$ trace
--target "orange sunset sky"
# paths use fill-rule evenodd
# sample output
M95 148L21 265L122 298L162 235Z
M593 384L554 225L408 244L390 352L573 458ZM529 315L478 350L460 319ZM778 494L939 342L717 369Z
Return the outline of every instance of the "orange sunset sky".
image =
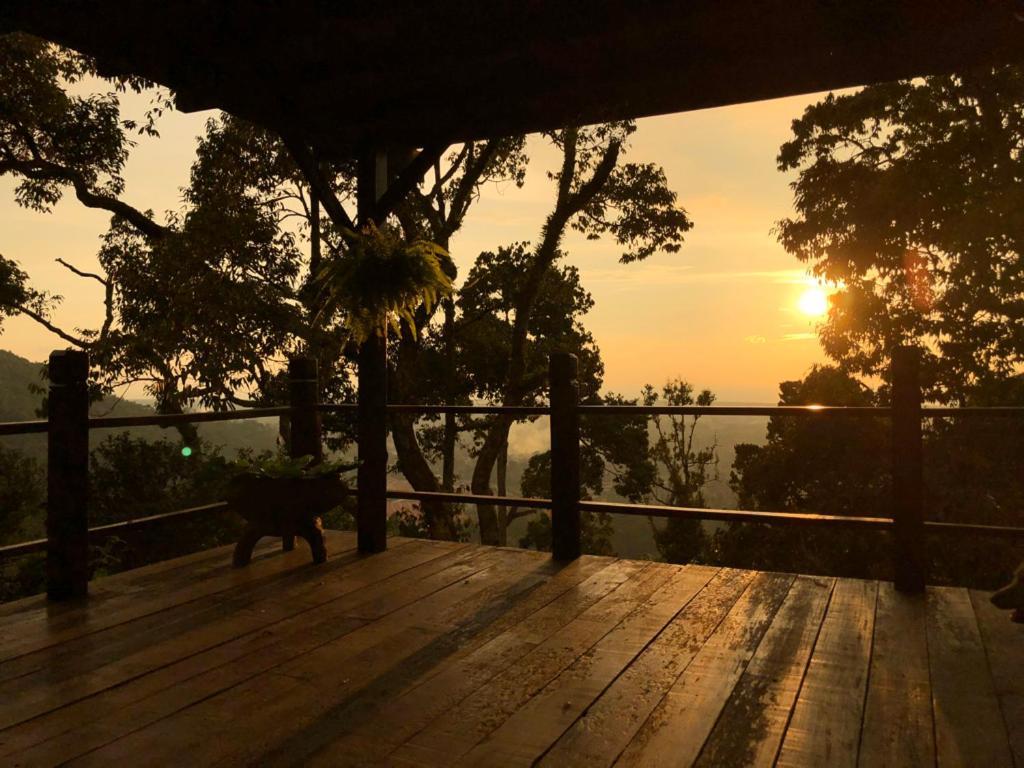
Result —
M626 158L660 163L695 224L679 254L658 254L639 264L619 265L619 252L610 240L591 242L571 234L564 247L596 303L586 322L604 353L607 389L634 396L644 383L661 384L669 377L682 376L699 388L711 387L723 401L774 402L779 381L801 377L813 363L825 360L813 333L825 300L822 294L808 282L802 265L783 251L771 232L775 222L791 213L791 176L776 171L775 156L790 132L790 124L819 94L640 120ZM86 270L94 266L99 237L106 228L108 213L85 209L69 195L50 215L27 211L14 205L12 181L2 178L0 196L1 252L28 272L36 286L66 297L55 317L62 326L97 327L101 318L99 285L73 277L53 261L59 256ZM558 157L541 137L530 138L531 163L525 187L488 187L451 246L463 276L479 251L517 240L535 240L553 198L545 171L554 168ZM160 139L141 139L128 162L126 199L137 207L161 212L178 208L199 133L210 113L165 115L159 125ZM5 320L0 345L32 360L42 360L60 341L24 318ZM124 97L125 114L140 114L148 98Z

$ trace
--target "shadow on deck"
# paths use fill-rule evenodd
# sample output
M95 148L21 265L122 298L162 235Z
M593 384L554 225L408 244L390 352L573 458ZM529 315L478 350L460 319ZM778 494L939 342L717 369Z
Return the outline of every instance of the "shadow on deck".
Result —
M229 548L212 550L93 582L93 596L86 605L49 605L37 597L0 607L0 761L9 765L156 765L175 764L430 765L788 765L1024 765L1024 629L990 606L985 593L930 587L926 598L904 597L886 583L587 557L559 568L545 553L393 538L386 554L358 556L353 534L330 533L328 564L312 567L303 546L285 555L265 545L248 569L231 569Z

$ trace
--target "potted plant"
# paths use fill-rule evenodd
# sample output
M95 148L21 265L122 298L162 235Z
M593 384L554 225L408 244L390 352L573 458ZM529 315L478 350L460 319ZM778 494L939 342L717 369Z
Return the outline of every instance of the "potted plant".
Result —
M255 544L264 536L281 536L287 549L296 536L303 538L310 546L314 563L323 563L327 557L321 518L323 514L342 503L348 494L348 488L340 474L354 466L335 462L314 463L312 456L292 458L278 456L242 465L242 471L229 482L227 497L228 505L246 520L247 524L235 549L233 561L236 568L249 564Z
M324 262L314 278L318 307L315 321L322 324L339 315L352 342L361 344L373 336L386 336L389 328L397 334L403 321L415 332L417 310L423 308L428 314L441 298L451 293L454 267L447 250L424 239L406 241L387 227L380 228L371 222L358 232L342 231L345 245Z

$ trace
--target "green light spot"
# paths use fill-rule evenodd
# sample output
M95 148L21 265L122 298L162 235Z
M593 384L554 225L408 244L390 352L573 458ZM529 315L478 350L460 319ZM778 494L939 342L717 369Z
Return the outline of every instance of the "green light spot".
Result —
M184 446L181 450L181 455L184 457L188 457L192 455L192 448L188 446Z

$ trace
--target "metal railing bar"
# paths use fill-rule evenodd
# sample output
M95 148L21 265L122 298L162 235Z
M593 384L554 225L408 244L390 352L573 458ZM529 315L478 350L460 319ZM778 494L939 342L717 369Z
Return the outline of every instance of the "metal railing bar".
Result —
M582 511L622 514L714 520L718 521L779 524L799 524L819 525L831 527L855 527L882 530L887 530L892 527L893 522L890 518L829 515L806 513L716 509L712 508L675 507L660 505L649 505L593 501L580 501L580 507Z
M760 416L793 415L810 416L821 414L868 417L887 417L891 415L890 407L792 406L641 406L619 405L582 405L577 410L582 415L621 415ZM293 409L289 406L227 411L121 417L89 417L89 429L106 429L151 426L169 427L182 424L241 420L289 415ZM550 415L549 406L482 406L391 404L386 407L389 412L404 413L441 414L445 413L491 415L509 414L516 417ZM1024 407L1010 406L990 407L927 407L921 409L921 419L954 418L1024 417ZM0 437L49 432L49 423L46 419L0 423ZM317 404L316 411L326 413L356 412L357 404Z
M89 528L88 532L90 536L98 535L102 536L114 534L123 531L146 527L152 524L204 514L213 514L227 511L229 505L224 501L173 511ZM48 540L43 538L0 547L0 559L24 555L46 550Z
M890 407L802 406L678 406L602 405L580 405L576 410L582 415L683 415L706 416L761 416L792 415L811 416L821 414L834 414L865 417L885 417L891 414Z
M1024 416L1024 407L1014 406L993 406L991 407L925 407L921 409L921 418L1001 417L1015 417Z
M933 521L925 520L924 527L927 533L955 534L977 534L1005 538L1024 538L1024 527L986 525L982 524L960 523Z
M315 406L315 411L323 413L356 412L358 408L357 404L353 403L346 403L328 404L322 403Z
M228 421L275 417L292 414L291 406L280 406L278 407L256 408L230 411L185 413L179 414L158 414L133 417L89 417L89 429L100 429L147 426L173 426L181 424Z
M440 414L444 413L494 415L508 414L518 416L549 415L550 411L550 406L482 406L448 405L391 404L390 404L386 406L388 412L403 413Z
M547 499L513 497L458 493L408 491L396 489L390 489L386 492L387 498L409 500L501 505L540 509L550 509L551 501Z

